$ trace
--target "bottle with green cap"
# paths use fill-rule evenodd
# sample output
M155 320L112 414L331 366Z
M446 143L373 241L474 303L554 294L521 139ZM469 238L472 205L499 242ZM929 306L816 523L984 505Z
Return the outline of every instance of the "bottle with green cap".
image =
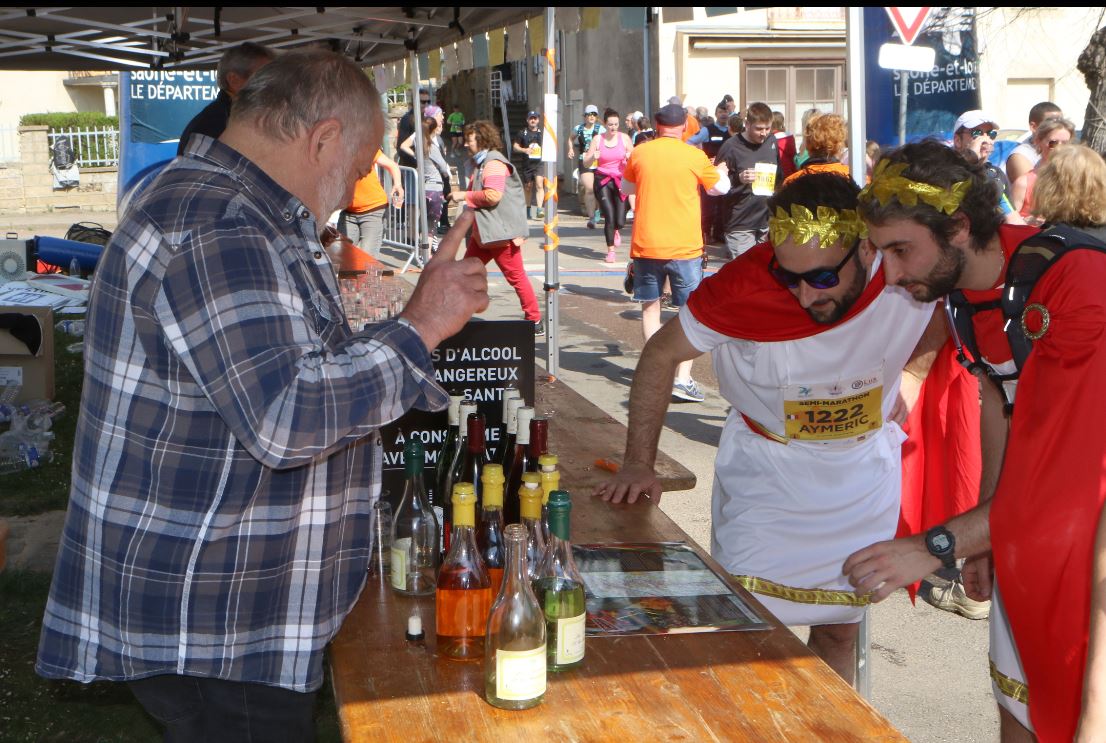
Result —
M505 534L507 569L503 585L491 609L486 630L485 661L485 699L494 706L507 709L527 709L540 704L546 691L547 673L546 630L543 613L527 576L525 551L526 531L520 523L507 526Z
M585 633L586 611L584 582L577 569L573 558L570 537L571 498L567 491L555 490L550 495L548 501L550 537L534 589L546 617L548 666L550 670L563 670L577 667L583 662L585 649Z
M406 595L431 595L435 589L440 552L440 536L438 520L428 501L424 480L425 451L422 442L409 439L404 448L405 487L392 523L391 580L393 590Z
M449 659L462 660L483 658L486 626L491 600L490 579L476 545L475 534L475 520L476 494L472 484L461 482L453 486L452 505L453 526L449 551L439 573L435 598L437 647L438 654Z
M552 454L543 454L538 459L538 472L540 476L543 496L542 502L541 519L543 535L548 543L550 534L548 516L548 503L550 494L560 488L560 474L558 470L559 461L557 456Z
M528 577L532 580L537 578L545 552L546 544L542 523L542 492L540 475L536 473L525 473L522 477L522 487L519 488L518 497L520 503L521 523L527 530L527 543L526 548Z
M501 464L484 464L481 476L482 489L479 521L477 531L477 545L489 573L493 596L498 595L503 578L506 561L504 538L504 517L503 513L504 487L504 477Z

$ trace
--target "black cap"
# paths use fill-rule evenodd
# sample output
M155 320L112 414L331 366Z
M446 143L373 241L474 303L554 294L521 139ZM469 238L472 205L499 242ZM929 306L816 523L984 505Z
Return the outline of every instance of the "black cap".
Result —
M678 105L674 104L668 104L658 110L654 117L654 121L658 124L664 126L678 126L686 123L687 115L685 109Z
M527 115L527 119L533 118L537 118L540 119L541 117L540 113L537 111L530 111Z

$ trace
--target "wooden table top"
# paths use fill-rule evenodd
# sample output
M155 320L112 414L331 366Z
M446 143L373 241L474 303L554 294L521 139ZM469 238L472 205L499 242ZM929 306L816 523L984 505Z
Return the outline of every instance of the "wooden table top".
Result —
M435 657L434 599L398 596L380 579L372 577L330 648L333 684L345 741L488 741L552 739L560 741L903 741L907 740L736 583L730 584L773 625L765 631L588 638L584 667L551 675L543 705L527 711L500 711L484 701L483 662L460 663ZM596 417L593 405L560 383L539 383L539 404L552 405L551 448L589 453L580 460L561 455L562 485L573 493L572 534L574 542L685 541L722 576L725 572L659 509L647 503L611 505L590 496L591 486L607 474L592 467L595 457L621 453L625 432ZM420 614L427 637L424 644L409 644L404 638L408 615ZM673 468L671 479L678 484L680 473Z

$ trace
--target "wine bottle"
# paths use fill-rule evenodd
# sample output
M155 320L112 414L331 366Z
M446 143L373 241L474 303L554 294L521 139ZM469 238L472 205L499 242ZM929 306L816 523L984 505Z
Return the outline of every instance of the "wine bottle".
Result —
M524 473L522 486L517 493L520 503L521 524L527 528L527 558L528 574L531 580L537 579L546 547L546 541L543 530L542 517L542 491L539 473Z
M490 576L493 595L498 595L503 578L506 561L504 538L503 501L504 478L501 465L491 462L483 467L481 476L482 488L480 515L477 532L477 546Z
M525 402L520 398L513 398L508 402L507 415L508 424L506 437L502 449L502 457L500 461L505 475L509 476L513 465L517 434L517 411L525 406ZM507 489L504 507L505 523L517 523L519 519L518 502L514 497L515 491Z
M485 651L485 699L494 706L507 709L526 709L541 704L546 690L547 672L546 627L542 610L533 592L526 568L526 530L520 523L507 526L505 533L507 568L504 582L490 611L486 630Z
M403 493L392 523L391 572L391 582L394 590L405 595L428 595L434 592L439 562L441 541L438 521L428 501L423 474L425 463L424 445L418 440L408 440L404 452L404 462L406 479Z
M463 460L463 456L467 443L467 416L477 412L477 406L475 402L464 400L459 407L459 433L452 453L448 459L449 464L440 481L440 491L443 495L442 502L443 556L449 550L452 533L452 498L453 486L456 481L455 471Z
M575 565L572 553L569 528L571 505L570 495L566 490L556 490L549 497L550 538L536 584L536 592L546 618L548 659L550 670L562 670L579 666L583 661L585 649L585 632L586 612L584 583Z
M524 406L517 409L516 440L510 469L504 471L509 473L507 477L507 493L516 493L521 486L523 473L528 471L528 459L530 435L530 423L534 414L534 407Z
M550 454L543 454L538 459L539 472L542 489L541 521L543 534L548 543L550 533L549 524L548 502L551 493L560 489L560 474L557 468L558 463L558 456Z
M483 487L481 476L484 467L488 462L485 440L485 419L482 413L472 413L468 416L467 424L466 448L462 459L454 473L454 483L468 482L473 484L477 498L478 507L482 497Z
M450 549L438 575L436 597L436 620L437 652L445 658L460 660L478 659L484 655L484 637L491 600L490 580L476 545L475 536L475 512L476 498L473 486L469 483L457 483L453 488L452 507L454 521Z
M499 433L498 444L493 457L491 457L491 461L502 464L508 435L508 429L514 427L508 425L509 415L509 405L511 400L516 399L521 399L521 392L516 388L508 387L503 389L501 400L501 420L497 427Z
M444 479L451 463L451 459L454 454L459 436L460 404L468 399L459 395L451 395L448 411L448 425L446 437L438 454L434 473L432 473L432 481L427 484L431 504L435 509L440 521L445 502L449 497L449 492L442 490L444 486Z
M538 460L541 455L548 452L547 440L548 438L548 420L544 418L535 418L530 421L530 433L528 453L527 454L529 463L527 471L538 471L539 467Z

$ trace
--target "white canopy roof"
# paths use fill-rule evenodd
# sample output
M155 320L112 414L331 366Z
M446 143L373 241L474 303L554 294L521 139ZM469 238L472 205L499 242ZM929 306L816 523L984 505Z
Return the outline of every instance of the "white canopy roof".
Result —
M475 33L503 27L540 14L542 7L144 7L33 7L0 9L0 69L38 70L169 69L213 67L225 49L249 40L277 49L324 43L368 66L406 58L412 45L420 53L456 42Z

